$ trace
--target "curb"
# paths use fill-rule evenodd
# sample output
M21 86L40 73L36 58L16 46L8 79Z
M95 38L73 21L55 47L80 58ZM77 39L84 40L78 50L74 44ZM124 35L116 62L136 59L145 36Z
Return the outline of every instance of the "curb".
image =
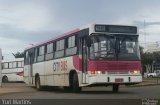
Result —
M127 87L138 87L149 86L153 86L160 85L160 84L140 84L136 85L126 86Z

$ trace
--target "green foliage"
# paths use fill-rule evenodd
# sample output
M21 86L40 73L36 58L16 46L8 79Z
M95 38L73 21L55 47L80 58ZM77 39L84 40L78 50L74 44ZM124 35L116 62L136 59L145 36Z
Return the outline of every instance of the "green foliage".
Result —
M151 65L156 62L159 63L160 63L160 52L156 52L152 53L143 52L143 47L140 47L141 60L143 69L143 71L146 71L145 65Z
M24 52L19 52L15 53L12 53L15 58L23 58L24 56Z

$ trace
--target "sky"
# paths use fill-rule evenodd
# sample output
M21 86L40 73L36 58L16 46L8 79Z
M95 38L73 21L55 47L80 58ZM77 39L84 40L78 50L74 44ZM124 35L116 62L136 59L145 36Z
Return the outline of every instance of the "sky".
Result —
M140 34L139 40L141 44L152 42L160 42L160 12L159 14L160 6L160 0L0 0L0 47L4 56L7 56L17 52L22 52L26 48L34 44L42 42L53 37L82 26L92 23L112 24L131 25L137 26L139 29L139 36Z

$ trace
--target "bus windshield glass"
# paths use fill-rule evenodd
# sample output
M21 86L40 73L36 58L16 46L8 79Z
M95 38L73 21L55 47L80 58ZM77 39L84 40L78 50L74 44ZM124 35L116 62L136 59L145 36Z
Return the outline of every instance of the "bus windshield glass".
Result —
M109 59L109 60L114 59L116 58L115 51L115 38L114 36L110 36L101 34L102 35L94 35L91 37L91 41L90 54L90 59L102 60Z
M99 60L139 60L138 40L138 36L126 35L120 35L122 34L117 35L113 35L99 34L94 34L91 36L91 40L90 55L90 59Z
M121 35L119 35L118 37L117 35L117 40L118 44L117 42L118 46L118 59L121 60L138 60L140 59L139 56L138 40L138 36Z

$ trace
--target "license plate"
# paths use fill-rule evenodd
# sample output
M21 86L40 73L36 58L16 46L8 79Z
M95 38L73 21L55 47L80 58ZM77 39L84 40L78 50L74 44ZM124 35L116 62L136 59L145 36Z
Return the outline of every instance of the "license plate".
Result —
M123 78L116 78L115 81L117 83L122 83L123 82Z

